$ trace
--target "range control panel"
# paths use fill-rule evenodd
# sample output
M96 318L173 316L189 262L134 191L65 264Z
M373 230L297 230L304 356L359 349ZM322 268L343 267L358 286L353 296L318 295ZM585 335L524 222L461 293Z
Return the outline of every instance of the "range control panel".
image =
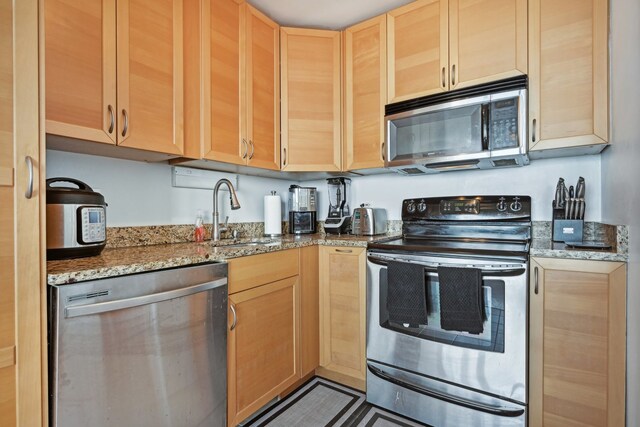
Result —
M402 220L433 220L470 221L513 220L531 220L531 196L517 195L493 196L466 196L431 198L422 198L404 199L402 207Z

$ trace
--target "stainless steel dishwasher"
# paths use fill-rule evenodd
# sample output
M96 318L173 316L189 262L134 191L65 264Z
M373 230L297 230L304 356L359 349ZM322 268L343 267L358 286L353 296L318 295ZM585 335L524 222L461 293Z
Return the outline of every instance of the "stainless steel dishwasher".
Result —
M50 414L52 427L96 427L117 426L128 427L165 426L169 427L226 426L226 340L227 318L227 263L215 263L132 275L80 283L49 287Z

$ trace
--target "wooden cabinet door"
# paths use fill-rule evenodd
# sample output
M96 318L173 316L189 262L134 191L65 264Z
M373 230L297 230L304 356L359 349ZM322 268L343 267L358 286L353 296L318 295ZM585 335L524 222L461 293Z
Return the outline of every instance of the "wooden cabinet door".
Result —
M530 296L530 382L529 423L532 427L549 426L623 426L625 421L626 272L625 263L535 258L531 261Z
M177 155L183 154L184 133L183 100L183 0L117 0L117 40L118 62L117 72L118 84L117 92L118 100L118 144L123 146Z
M344 33L344 58L345 70L344 107L344 123L343 170L351 170L384 167L384 108L387 96L386 89L387 78L386 65L386 15L382 15L346 29Z
M241 94L240 90L241 80L241 21L243 8L241 0L207 0L202 2L202 83L202 114L204 121L202 128L202 158L236 164L246 164L248 149L247 142L241 140L243 131L242 124L244 109L241 109Z
M341 171L341 89L340 32L291 28L281 28L281 69L282 171Z
M529 0L529 147L533 156L542 150L581 147L581 153L599 152L607 145L609 132L609 114L608 27L609 17L607 0L570 0L559 2L551 0Z
M300 314L301 346L300 350L301 356L301 378L315 371L319 364L319 256L318 245L312 246L304 247L300 249L300 281L301 307Z
M387 16L388 103L392 103L445 91L449 89L448 64L449 44L448 35L448 0L418 0L407 5L390 11Z
M366 265L366 252L364 248L346 247L320 247L320 365L319 374L360 389L364 390L366 375Z
M246 4L245 9L245 24L246 46L245 54L246 66L245 88L246 92L246 133L248 140L249 152L247 158L248 165L267 169L280 170L280 75L279 28L278 24L250 5Z
M449 0L449 29L450 57L449 61L450 89L456 89L520 75L527 74L527 0Z
M46 414L47 395L46 376L46 358L43 354L42 344L46 345L46 332L43 338L46 322L42 317L41 272L44 265L42 239L44 227L40 220L43 175L40 171L39 153L44 153L44 142L40 140L39 113L38 0L0 0L0 92L0 425L4 427L48 425ZM29 169L27 155L33 162L33 186L29 185Z
M300 378L299 355L299 288L298 275L289 278L230 295L230 330L228 336L228 425L235 425L256 411Z
M46 133L57 135L112 144L116 143L116 9L116 0L89 0L85 1L47 0L44 4L46 103Z

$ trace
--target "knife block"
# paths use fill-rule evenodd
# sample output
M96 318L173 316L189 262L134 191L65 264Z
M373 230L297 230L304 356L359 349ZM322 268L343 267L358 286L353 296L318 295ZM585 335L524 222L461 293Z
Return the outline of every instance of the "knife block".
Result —
M553 207L553 201L552 204L552 242L578 242L583 240L584 220L568 220L564 218L565 209L563 208L558 209Z

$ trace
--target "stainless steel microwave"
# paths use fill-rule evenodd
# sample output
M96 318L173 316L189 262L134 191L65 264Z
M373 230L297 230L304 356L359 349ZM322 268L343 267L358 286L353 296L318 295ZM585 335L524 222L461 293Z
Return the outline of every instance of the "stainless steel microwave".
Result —
M496 82L388 105L385 109L386 143L385 167L404 174L420 174L465 169L486 169L500 167L523 166L529 163L527 152L527 76L522 76Z

